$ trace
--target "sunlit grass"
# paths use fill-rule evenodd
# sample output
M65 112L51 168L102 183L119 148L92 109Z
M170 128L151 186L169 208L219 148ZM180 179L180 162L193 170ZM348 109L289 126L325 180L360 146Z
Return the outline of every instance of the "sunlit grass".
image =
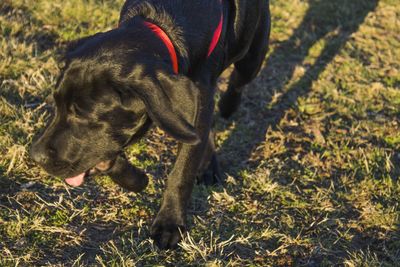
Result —
M0 266L72 265L77 266L144 266L160 265L183 266L333 266L395 266L400 260L399 210L400 188L400 128L400 52L399 27L400 7L395 0L381 0L375 9L374 1L346 0L271 1L273 24L269 57L259 77L248 86L241 108L230 122L216 118L217 142L222 168L226 176L226 185L211 187L196 185L189 209L189 231L177 251L159 251L149 237L149 228L158 209L167 173L172 167L177 145L160 130L154 130L142 141L127 150L128 158L148 172L151 178L149 186L142 194L125 192L106 177L91 179L81 188L71 189L58 178L50 177L30 161L27 152L34 134L44 127L49 115L42 106L45 97L51 93L61 66L62 51L68 41L115 27L123 1L99 0L38 1L28 0L5 0L0 3ZM218 86L226 89L226 78Z

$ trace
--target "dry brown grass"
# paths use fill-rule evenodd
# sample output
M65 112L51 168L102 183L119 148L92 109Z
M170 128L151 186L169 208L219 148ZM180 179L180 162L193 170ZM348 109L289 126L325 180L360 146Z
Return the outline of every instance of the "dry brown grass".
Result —
M273 28L269 57L259 77L248 86L244 102L238 114L228 122L216 117L217 141L222 166L227 178L225 186L208 188L200 185L195 188L189 212L189 230L177 251L159 251L149 238L149 227L158 207L164 184L163 179L173 163L175 144L159 130L154 130L146 139L128 150L130 159L145 168L152 177L149 187L141 194L129 193L114 185L107 176L90 181L82 188L71 189L59 179L49 176L32 164L26 153L34 134L44 126L49 114L42 107L43 100L53 89L59 70L62 49L67 41L114 27L123 1L99 0L53 0L2 0L0 5L0 266L52 265L57 266L133 266L161 265L182 266L188 265L213 266L396 266L400 260L399 212L400 137L399 133L400 87L400 7L396 0L340 0L334 1L322 0L294 1L272 0ZM222 78L219 87L225 89L226 79Z

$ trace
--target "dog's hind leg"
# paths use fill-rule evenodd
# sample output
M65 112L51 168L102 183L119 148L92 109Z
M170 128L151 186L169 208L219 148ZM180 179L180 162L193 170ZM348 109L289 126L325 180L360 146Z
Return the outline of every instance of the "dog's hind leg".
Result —
M211 130L210 132L207 147L205 152L202 158L202 162L197 178L197 183L202 183L208 186L216 184L222 184L222 176L220 172L219 164L217 158L214 141L214 135Z
M221 116L224 118L230 117L239 107L241 100L241 96L245 85L252 81L256 76L260 70L268 50L268 46L270 31L270 16L268 8L267 8L266 12L262 12L262 14L252 42L248 51L242 59L234 63L234 69L231 75L227 91L222 96L218 104Z

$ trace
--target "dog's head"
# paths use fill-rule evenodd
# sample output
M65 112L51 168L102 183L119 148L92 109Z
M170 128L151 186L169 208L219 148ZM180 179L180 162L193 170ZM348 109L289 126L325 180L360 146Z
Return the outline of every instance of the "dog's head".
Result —
M121 46L116 47L108 42L109 37L104 40L98 37L78 45L69 57L66 68L62 73L53 96L55 109L54 116L44 131L31 147L31 158L51 174L65 178L72 177L66 180L71 185L80 185L86 173L95 167L101 170L119 154L125 146L143 136L152 122L179 141L192 144L198 142L198 138L192 125L196 117L198 90L191 80L185 77L173 74L168 65L141 54L139 49L135 49L134 53L124 52L125 47Z

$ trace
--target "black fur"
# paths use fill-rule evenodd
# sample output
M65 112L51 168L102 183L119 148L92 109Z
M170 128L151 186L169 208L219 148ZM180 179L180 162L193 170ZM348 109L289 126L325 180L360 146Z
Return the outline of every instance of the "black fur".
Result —
M130 190L141 191L147 184L147 176L128 162L123 155L123 149L143 136L152 122L181 143L175 166L169 175L160 210L151 228L151 234L160 248L171 248L176 246L180 239L180 231L185 230L186 207L198 172L211 161L211 177L220 177L216 159L211 129L216 81L223 70L234 62L235 68L228 87L219 104L221 115L228 118L238 107L243 86L251 81L258 73L267 51L270 26L269 4L267 0L222 0L222 8L224 19L223 30L217 46L208 59L207 54L213 33L219 22L221 6L219 0L127 0L122 9L119 28L87 37L72 44L66 54L66 67L61 74L54 97L56 109L55 116L44 132L33 145L31 151L32 158L51 174L63 177L73 176L92 169L101 161L114 163L106 172L120 185ZM167 33L173 42L177 52L180 72L178 76L173 73L169 55L165 46L153 32L144 26L143 21L154 22Z

